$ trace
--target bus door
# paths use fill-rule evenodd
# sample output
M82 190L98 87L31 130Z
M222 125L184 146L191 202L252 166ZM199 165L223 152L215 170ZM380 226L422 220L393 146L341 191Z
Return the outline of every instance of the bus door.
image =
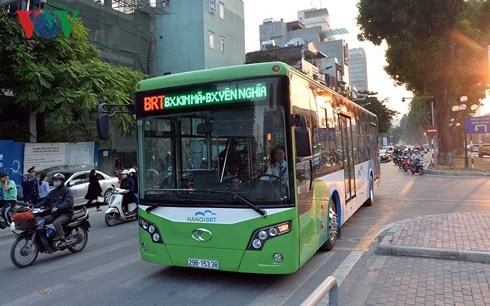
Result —
M345 193L345 197L346 203L355 196L356 192L354 163L353 146L352 127L351 122L351 118L347 117L348 116L339 115L339 123L341 131L342 139L342 145L344 164L344 175Z

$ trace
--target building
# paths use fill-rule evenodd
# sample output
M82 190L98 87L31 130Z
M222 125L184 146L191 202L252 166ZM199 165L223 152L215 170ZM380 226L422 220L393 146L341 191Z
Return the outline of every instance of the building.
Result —
M349 75L350 66L349 62L348 53L348 45L346 41L342 39L337 40L332 40L318 43L317 48L318 46L319 51L328 56L328 58L334 58L336 63L341 67L334 72L335 74L331 73L328 69L324 72L333 76L334 76L336 83L336 90L340 93L347 95L349 95L350 90Z
M165 13L156 15L156 53L157 63L156 74L160 75L241 64L245 62L244 12L244 5L242 0L204 0L198 1L192 0L178 1L163 1L165 5Z
M350 72L349 74L351 87L359 92L364 91L368 91L368 84L367 65L366 56L365 52L363 48L354 48L349 50L349 64Z
M101 52L102 59L112 64L130 67L151 76L239 64L245 62L244 27L244 12L242 0L203 0L199 1L191 0L157 0L156 5L150 5L150 0L64 0L54 1L32 0L29 8L42 6L46 9L55 10L78 11L77 17L82 19L84 26L88 28L88 38ZM136 161L136 139L122 138L115 127L111 127L112 143L104 143L116 154L107 156L111 158L118 156L125 166L130 166ZM6 115L1 117L16 121L32 135L32 142L36 141L37 122L35 114L13 109ZM16 9L26 9L24 0L6 0L0 6L7 6L15 12Z
M330 30L330 25L329 14L327 8L320 8L318 9L314 8L311 9L303 10L297 12L298 21L300 22L307 28L315 27L320 26L322 31Z
M326 57L316 61L319 73L329 87L344 95L349 95L350 90L349 79L349 60L347 43L343 40L336 40L334 37L326 35L328 30L323 30L328 19L328 11L325 9L300 11L303 12L321 12L323 17L314 20L310 22L307 13L303 19L309 21L310 27L307 27L300 21L283 22L285 20L275 21L270 18L263 21L259 28L261 50L275 55L284 56L288 51L290 47L303 45L307 45L313 43L318 53L322 54ZM286 48L286 51L281 53L275 49ZM298 16L304 16L299 11Z
M155 51L154 40L152 36L154 32L154 17L157 11L148 5L130 5L125 2L107 0L103 2L88 0L59 0L57 1L48 1L45 5L45 9L52 10L78 11L77 17L81 19L85 27L89 30L87 38L92 43L101 51L101 59L112 64L129 67L149 75L154 74Z

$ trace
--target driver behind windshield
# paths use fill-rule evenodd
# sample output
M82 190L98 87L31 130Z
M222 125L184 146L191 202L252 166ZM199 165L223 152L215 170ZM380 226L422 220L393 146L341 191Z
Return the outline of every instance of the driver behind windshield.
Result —
M265 176L261 177L261 180L269 181L273 181L280 180L286 185L288 185L287 164L285 157L285 148L281 145L277 145L271 152L269 167L266 171Z

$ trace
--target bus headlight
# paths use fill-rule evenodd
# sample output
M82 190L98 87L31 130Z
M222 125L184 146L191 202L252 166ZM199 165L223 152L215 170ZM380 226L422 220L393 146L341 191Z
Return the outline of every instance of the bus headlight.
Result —
M261 250L267 241L274 238L290 232L291 228L291 221L276 224L268 227L257 229L253 234L247 248L249 250L257 250L255 251Z
M158 242L160 241L160 237L159 233L154 233L152 236L152 238L154 242Z
M264 240L267 239L268 236L266 231L262 230L258 233L258 236L260 240Z
M253 247L256 249L260 249L262 246L262 241L259 239L254 239L252 243Z
M138 222L139 225L143 230L149 234L153 242L158 243L163 243L158 227L154 224L148 221L141 217L139 217Z

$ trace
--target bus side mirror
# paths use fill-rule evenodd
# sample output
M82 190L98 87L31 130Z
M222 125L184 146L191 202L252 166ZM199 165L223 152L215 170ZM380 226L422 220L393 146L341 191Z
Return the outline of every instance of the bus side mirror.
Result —
M304 157L311 156L312 154L311 136L310 129L305 127L295 127L294 129L295 133L296 149L296 153L297 157Z
M109 138L109 124L110 124L109 120L109 116L108 112L104 111L104 104L103 103L98 106L97 121L97 130L99 139L103 140Z

